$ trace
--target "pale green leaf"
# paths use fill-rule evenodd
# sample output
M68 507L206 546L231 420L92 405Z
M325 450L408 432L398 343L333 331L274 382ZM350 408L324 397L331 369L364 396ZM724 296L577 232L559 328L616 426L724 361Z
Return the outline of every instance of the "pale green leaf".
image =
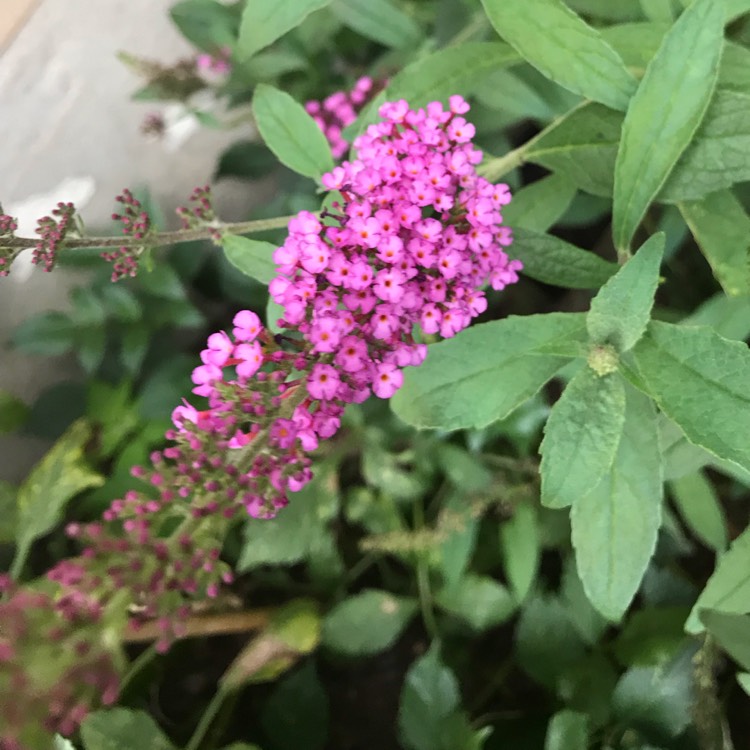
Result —
M84 720L81 729L81 736L85 750L132 750L137 747L146 750L172 750L173 746L149 714L143 711L136 711L124 708L115 708L107 710L101 710L91 714Z
M724 551L728 543L728 533L726 523L719 499L712 485L703 473L699 471L694 473L685 475L674 480L670 484L671 492L682 517L688 527L694 535L708 546L718 552Z
M750 94L719 90L715 94L704 119L692 142L682 155L658 196L658 201L669 202L699 199L713 192L750 179Z
M728 653L743 669L750 669L750 615L729 614L709 609L700 610L700 618L707 630L722 649Z
M489 577L468 573L454 585L444 589L437 594L436 601L441 607L466 621L475 631L480 632L509 620L516 610L516 600L506 587Z
M729 614L743 614L750 613L750 529L747 529L732 543L730 549L720 557L716 568L695 604L685 627L688 633L697 633L704 630L699 618L701 610L710 609Z
M553 408L547 421L540 450L542 457L540 469L542 484L542 503L548 507L563 508L578 502L609 473L616 455L625 419L625 392L622 378L616 373L600 377L587 366L573 378Z
M227 234L222 237L222 247L229 262L244 274L264 284L269 284L278 274L272 257L277 247L270 243L236 235Z
M4 390L0 389L0 434L11 432L17 429L23 425L29 416L29 409L23 401Z
M237 45L237 54L241 60L246 60L254 55L300 24L311 13L328 5L331 0L251 0L246 6L242 16Z
M750 0L718 0L717 5L723 5L724 11L724 18L727 23L739 16L744 14L750 12ZM687 7L692 0L680 0L683 6Z
M551 174L515 192L511 203L504 207L502 214L504 223L516 230L519 227L543 234L564 215L576 194L576 187L561 175Z
M608 280L618 269L617 265L602 258L590 251L578 248L552 235L542 234L526 229L515 229L511 255L523 262L523 274L551 285L580 289L597 289Z
M402 48L418 45L421 35L421 29L414 19L388 0L334 0L331 9L333 13L342 23L366 37L389 47Z
M650 63L626 114L615 167L613 222L613 235L617 248L623 250L628 249L633 236L649 205L662 187L678 159L690 142L706 112L716 82L723 41L723 24L722 11L713 0L695 0L669 31Z
M509 581L517 601L523 601L531 589L536 577L541 555L541 545L538 524L537 509L529 503L519 503L514 509L512 517L501 524L500 531L501 549L506 577Z
M737 673L736 678L739 684L747 695L750 696L750 673Z
M711 266L715 277L728 295L750 295L750 220L744 208L730 190L721 190L710 194L700 201L680 203L679 208L704 256Z
M323 644L336 652L351 655L373 654L388 648L399 636L417 611L416 601L410 598L398 597L384 591L370 589L349 598L336 605L326 616L323 623Z
M474 92L475 96L480 103L500 114L502 118L512 121L530 118L545 121L553 120L554 112L550 104L536 88L528 83L513 69L498 69L485 76ZM496 114L493 119L496 124L499 119Z
M582 314L553 313L545 315L512 317L471 327L456 337L431 346L426 361L421 367L406 371L404 385L391 400L392 409L404 421L415 426L449 429L484 426L504 417L535 393L570 360L567 356L544 354L544 347L566 341L581 341L585 334L585 320ZM484 394L481 399L476 398L477 393Z
M487 15L498 34L511 44L530 63L547 77L568 89L589 99L600 102L616 109L625 110L636 87L636 82L614 50L603 40L598 32L587 24L559 0L482 0Z
M84 448L91 436L91 426L83 420L78 420L68 429L35 467L19 489L17 497L18 510L16 539L17 547L12 569L15 578L20 574L33 541L51 531L61 520L65 506L73 497L86 489L103 485L104 478L85 463Z
M681 325L704 326L710 326L717 333L725 338L739 340L744 340L750 337L750 296L738 297L729 297L722 293L718 293L703 304L689 316L681 321Z
M593 605L609 620L618 621L626 611L637 591L655 548L661 517L662 489L662 467L655 409L647 397L628 385L624 426L614 462L610 470L599 483L575 502L571 511L572 540L576 555L577 568L586 593Z
M638 251L600 290L592 302L587 318L587 328L592 341L596 344L612 344L620 354L631 349L645 332L650 316L659 277L659 271L664 249L664 234L660 233L649 238Z
M708 328L678 326L652 321L646 334L633 350L637 371L647 390L667 415L682 428L689 440L721 458L730 460L750 471L750 441L746 438L750 433L750 351L745 344L724 339Z
M545 742L544 750L581 750L587 747L589 742L588 733L588 715L568 710L564 710L555 714L551 719L548 726Z
M599 0L567 0L567 4L577 12L583 15L594 17L601 20L612 22L632 21L642 17L642 11L639 0L618 0L618 2L608 2L604 3Z
M258 129L265 143L282 163L298 173L318 180L322 174L331 170L334 166L330 148L322 132L304 108L288 94L267 84L260 84L256 87L253 99L253 111ZM279 4L286 5L287 1Z

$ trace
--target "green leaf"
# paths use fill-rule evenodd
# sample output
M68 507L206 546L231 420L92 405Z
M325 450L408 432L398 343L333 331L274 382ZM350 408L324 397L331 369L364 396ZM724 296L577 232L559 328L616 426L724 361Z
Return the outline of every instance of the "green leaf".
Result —
M515 229L519 227L543 234L564 215L576 194L575 186L561 175L551 174L515 192L511 203L503 209L503 219L505 224Z
M499 123L510 122L531 118L545 122L554 119L555 113L551 105L538 90L514 70L497 69L485 76L474 92L478 102L495 112L488 125L495 131Z
M750 673L737 673L736 678L739 684L747 695L750 696Z
M725 22L729 22L735 18L748 12L750 12L750 0L720 0L719 5L723 4L725 16ZM683 6L687 6L692 0L680 0Z
M564 710L554 714L549 723L545 743L544 750L580 750L587 747L589 743L588 728L588 717L584 714L568 710Z
M686 631L694 634L704 630L698 617L701 610L710 609L729 614L745 614L750 612L750 528L748 528L733 542L729 550L721 556L714 572L696 602L685 626Z
M417 605L414 599L394 596L388 592L371 589L346 599L331 610L325 618L323 624L323 644L336 652L354 656L378 653L392 645L402 632L417 611Z
M223 236L222 245L225 254L230 263L244 274L264 284L268 284L278 275L273 258L273 254L277 248L270 243L235 235L228 234Z
M519 503L514 509L512 517L501 524L500 531L501 549L506 577L509 581L517 601L521 602L526 598L535 580L541 556L541 546L536 508L529 503Z
M459 491L451 494L444 504L440 519L440 526L445 535L440 544L440 560L443 579L447 588L457 585L467 567L476 545L479 523L478 514L467 504L464 494Z
M412 426L451 429L484 426L504 417L536 392L567 363L569 357L544 353L545 347L565 341L580 341L584 335L584 317L580 314L553 314L516 317L473 326L456 337L431 346L424 366L406 371L404 385L391 400L391 407L400 418ZM475 396L479 393L484 394L481 400Z
M750 615L743 615L729 614L708 609L700 611L700 618L707 630L723 650L727 652L743 669L750 669Z
M530 63L548 78L578 94L616 109L625 110L636 87L636 81L627 70L619 56L602 38L598 32L587 24L559 0L482 0L485 11L496 31L507 41Z
M316 479L294 495L289 505L274 518L268 520L248 519L245 523L243 548L236 566L240 573L265 564L279 565L298 562L306 557L325 540L328 522L337 514L339 499L334 479L328 471L317 475Z
M418 45L422 34L419 25L408 15L388 0L334 0L331 9L333 13L342 23L366 37L389 47L399 48L414 47Z
M452 671L442 663L437 643L433 643L426 654L413 663L406 675L401 695L398 722L401 737L405 746L411 750L434 750L443 746L442 737L444 722L459 706L460 698L458 683Z
M437 594L436 601L441 607L463 619L477 632L482 631L508 621L515 611L517 606L515 599L506 587L489 577L469 573L452 586L444 589Z
M260 84L256 87L253 99L253 110L258 129L265 143L280 161L295 172L319 180L322 174L331 170L334 166L330 148L322 132L304 108L288 94L267 84ZM271 0L276 7L285 7L291 5L288 1ZM249 4L248 10L253 8L255 4Z
M566 614L578 634L586 644L593 646L598 643L602 635L609 625L606 619L595 609L587 598L572 555L566 559L563 571L560 594L565 607Z
M587 329L594 344L612 344L620 354L631 349L645 332L650 316L659 277L659 270L663 254L665 237L662 232L649 238L638 251L602 288L593 300L587 318Z
M589 601L609 620L618 621L629 606L638 589L655 548L661 517L662 489L662 467L655 408L649 399L631 387L627 387L625 421L615 459L609 471L595 487L577 499L571 511L572 539L576 554L577 568Z
M542 282L558 286L580 289L597 289L609 279L617 270L618 266L601 258L592 252L578 248L552 235L541 234L525 229L514 229L514 240L511 255L524 263L523 274Z
M618 250L628 249L633 236L650 203L659 192L680 156L690 142L706 112L716 82L723 41L723 21L721 7L713 0L695 0L668 32L655 56L651 61L629 107L623 124L621 141L615 166L613 222L613 236Z
M11 572L15 578L21 573L32 542L50 531L61 521L64 508L71 498L88 488L100 486L104 481L103 477L88 467L84 461L84 448L91 436L90 426L80 419L70 427L34 468L18 491L17 549Z
M250 180L256 180L269 174L276 165L276 160L273 154L262 144L252 141L236 141L221 153L214 178L218 179L229 177Z
M542 456L540 469L542 485L542 503L548 507L563 508L577 503L609 474L618 449L624 424L626 402L623 381L619 374L614 373L600 377L589 367L585 367L572 379L552 410L545 426L545 434L540 449Z
M516 629L515 644L518 663L529 675L542 684L553 688L564 680L569 670L586 655L586 645L573 625L566 610L557 597L540 595L529 599L524 606Z
M115 708L107 710L101 710L87 716L81 727L81 736L85 750L130 750L137 747L146 750L172 750L172 745L148 713L141 711L136 711L124 708Z
M669 607L648 607L634 612L628 619L613 644L614 654L619 662L626 666L655 666L662 665L674 658L684 644L687 637L684 632L684 624L690 609L681 605Z
M210 53L214 53L222 47L232 47L235 41L238 27L238 19L235 12L221 3L214 0L184 0L172 6L169 12L172 20L186 38L198 48Z
M683 520L694 535L712 549L718 552L722 552L727 548L728 540L728 533L726 523L718 497L712 485L703 473L699 471L694 473L685 475L670 482L670 489Z
M14 331L11 340L14 346L19 350L25 353L46 356L57 356L65 353L73 347L76 334L76 326L68 316L58 312L48 312L33 317L23 322Z
M725 338L737 340L746 340L750 335L750 296L742 297L729 297L722 293L718 293L703 304L689 316L681 321L681 325L702 326L710 326L716 333Z
M567 4L579 13L583 15L591 16L606 21L614 22L631 21L642 17L642 9L640 5L640 0L620 0L616 3L603 3L599 0L568 0Z
M25 423L30 413L30 409L23 401L4 390L0 389L0 435L6 433L15 431Z
M728 295L750 295L750 220L744 208L730 190L720 190L707 196L700 201L680 203L679 208L704 256L711 266L715 277Z
M750 441L746 438L750 432L750 351L744 343L727 341L709 329L678 326L652 321L646 334L633 350L637 372L648 391L667 415L682 428L689 440L717 456L734 462L750 471Z
M246 60L278 39L302 23L309 14L328 5L331 0L253 0L246 5L241 18L237 51L240 60Z
M429 102L438 100L443 101L456 92L468 95L473 87L481 82L482 76L493 70L518 62L518 56L509 45L497 42L469 42L443 49L412 62L395 75L386 90L387 100L392 101L402 98L406 99L412 108L424 106Z
M116 320L128 324L133 323L141 319L142 313L141 306L136 296L131 291L121 284L114 284L110 283L101 288L101 296L108 315L112 315Z
M261 724L273 747L279 750L321 750L325 745L328 737L329 705L328 696L316 673L314 662L310 659L299 669L282 679L274 688L263 709L261 716Z

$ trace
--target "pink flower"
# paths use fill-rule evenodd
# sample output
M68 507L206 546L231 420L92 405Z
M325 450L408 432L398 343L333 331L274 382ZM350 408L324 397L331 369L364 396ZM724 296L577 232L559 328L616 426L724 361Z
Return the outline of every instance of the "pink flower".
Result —
M322 400L330 400L334 398L340 384L340 378L338 372L333 366L324 364L315 364L307 380L307 389L311 397Z
M395 365L389 364L382 364L377 367L375 376L373 380L373 391L378 397L386 399L391 397L403 384L403 373Z

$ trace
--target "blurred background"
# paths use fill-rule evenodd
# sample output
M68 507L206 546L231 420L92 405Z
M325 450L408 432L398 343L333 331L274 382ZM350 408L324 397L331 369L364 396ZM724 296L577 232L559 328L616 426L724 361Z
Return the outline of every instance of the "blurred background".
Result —
M75 201L90 229L109 225L115 197L125 187L146 186L163 211L168 225L175 225L174 208L184 202L194 186L210 181L217 156L238 134L181 121L171 139L149 140L140 130L145 117L159 109L160 104L131 102L130 94L141 85L136 75L113 54L119 50L147 59L175 60L195 53L171 22L168 13L173 0L0 0L0 201L5 211L19 217L21 235L32 235L37 219L49 213L58 201ZM52 275L21 262L0 286L0 387L30 404L52 384L84 377L72 355L43 359L8 347L11 332L42 310L67 310L70 288L84 277L85 270L62 268ZM27 434L0 435L0 480L19 482L45 451L50 441ZM227 178L214 190L221 215L229 220L245 218L259 188Z

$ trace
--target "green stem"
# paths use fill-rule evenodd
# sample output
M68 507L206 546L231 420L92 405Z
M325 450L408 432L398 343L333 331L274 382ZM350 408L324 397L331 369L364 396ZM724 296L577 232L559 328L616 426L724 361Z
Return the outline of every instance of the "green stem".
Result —
M439 635L435 614L429 576L429 568L425 551L416 552L416 570L418 591L422 615L426 630L432 639L436 639ZM414 526L417 533L425 528L424 511L421 498L414 502Z
M590 102L584 100L560 116L556 118L547 126L525 143L502 156L490 160L478 167L477 172L491 182L496 181L514 169L523 165L526 161L527 154L535 143L545 136L581 108Z
M155 643L147 648L131 663L129 668L121 680L120 685L120 693L124 694L129 684L140 671L153 661L157 654Z
M231 691L220 685L203 714L194 732L184 750L199 750L213 722L220 710L225 700L229 695Z
M120 247L135 248L144 246L157 247L211 238L217 230L223 233L242 235L286 227L292 216L283 216L274 218L232 223L216 223L194 228L155 233L140 239L128 236L68 238L62 242L62 249L74 249ZM36 246L39 238L23 237L13 237L0 240L0 245L5 248L22 249Z

